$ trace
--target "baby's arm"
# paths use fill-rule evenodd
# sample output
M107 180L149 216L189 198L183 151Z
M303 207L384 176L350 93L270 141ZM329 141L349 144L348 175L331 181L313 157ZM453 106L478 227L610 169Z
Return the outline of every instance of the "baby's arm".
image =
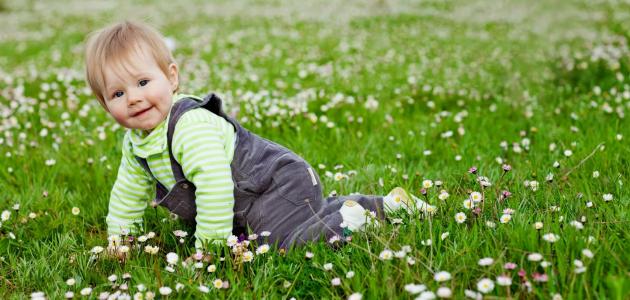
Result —
M181 164L185 177L196 186L196 200L197 214L196 219L195 246L199 249L204 241L224 240L232 233L233 219L234 196L233 191L234 187L229 160L224 141L225 137L221 126L232 126L211 121L199 110L194 110L184 114L177 124L174 134L172 146L176 160Z
M135 223L142 225L143 215L148 201L151 197L152 187L154 182L146 173L135 159L129 148L128 138L126 135L123 144L123 154L117 177L111 192L108 213L106 220L108 227L108 235L115 235L135 233Z

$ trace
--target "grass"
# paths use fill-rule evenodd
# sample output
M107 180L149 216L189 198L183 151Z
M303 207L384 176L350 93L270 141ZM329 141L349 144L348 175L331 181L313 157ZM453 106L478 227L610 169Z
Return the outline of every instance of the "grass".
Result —
M622 299L629 297L628 190L630 147L627 114L630 99L626 4L613 2L544 1L523 6L519 1L506 1L497 6L485 1L367 2L213 2L190 1L159 4L96 4L86 12L80 2L24 4L3 0L2 18L8 22L0 32L0 208L11 213L0 225L0 298L21 299L41 290L51 300L91 286L93 299L103 292L149 296L163 286L185 286L168 298L201 298L200 285L208 286L211 298L346 298L358 292L366 299L404 299L417 297L405 290L405 284L423 284L433 293L443 286L452 289L453 298L463 298L466 289L476 291L479 279L492 278L496 286L486 298L552 298L556 293L567 299L597 298ZM166 271L166 253L175 252L182 259L192 254L194 241L188 237L180 244L173 230L195 230L169 218L167 211L147 209L144 227L157 235L146 243L160 247L155 256L134 248L123 261L89 253L95 246L108 246L105 220L109 192L117 174L123 131L99 106L83 82L82 49L85 35L101 26L125 17L147 20L177 42L176 57L182 71L182 92L202 95L215 90L248 129L297 151L319 170L327 193L383 194L400 185L419 195L423 180L441 180L444 186L428 188L427 199L439 209L431 218L401 213L389 217L402 219L402 224L386 223L353 236L352 242L335 250L324 241L282 253L274 249L244 264L225 249L214 249L201 270L178 265L173 273ZM490 181L483 212L477 215L461 205L471 191L483 191L468 169L474 165ZM399 251L409 245L405 258L378 259L383 250ZM550 265L544 268L526 257L539 252ZM508 274L514 282L508 287L496 285L496 276ZM432 278L437 271L448 271L453 279L439 283ZM509 224L498 221L507 207L515 210ZM324 174L355 172L340 182ZM559 241L550 244L541 237L549 232L559 235ZM229 289L212 288L215 278L229 282ZM468 220L458 225L453 216L464 211ZM577 274L574 260L582 261L587 271ZM546 282L534 282L534 273L549 275ZM507 189L513 196L499 202L497 195ZM484 256L495 260L491 266L477 265ZM525 180L540 182L536 192L524 184ZM437 199L440 188L451 194L445 201ZM507 261L519 265L515 270L504 270ZM514 170L504 174L501 164L510 164ZM570 224L577 219L584 224L581 230ZM595 257L585 257L581 250L590 249ZM331 285L332 278L341 278L339 287ZM210 263L218 268L211 274L206 269ZM605 193L614 196L610 203L603 200ZM522 268L527 274L524 280L516 273ZM544 222L541 230L534 229L534 222ZM71 277L77 282L70 287L65 281ZM333 263L333 270L325 271L325 263ZM374 100L379 104L373 109L366 105ZM115 284L107 278L117 274Z

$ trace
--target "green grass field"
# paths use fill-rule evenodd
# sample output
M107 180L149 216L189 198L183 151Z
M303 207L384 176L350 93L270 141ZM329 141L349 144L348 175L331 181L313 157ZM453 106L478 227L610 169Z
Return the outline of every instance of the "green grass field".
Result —
M446 1L248 1L136 1L0 1L0 133L0 299L39 298L127 298L312 299L429 299L433 297L504 299L630 299L630 172L630 123L626 114L630 108L630 5L615 1ZM227 102L227 110L255 133L289 147L317 167L327 194L384 194L399 185L420 196L425 179L433 182L425 198L439 209L432 217L400 213L381 225L353 235L352 241L334 250L325 240L283 253L273 247L266 253L256 254L257 245L248 245L254 256L250 262L224 248L212 250L204 260L181 263L194 253L193 229L169 217L167 210L147 208L144 228L156 236L141 243L137 237L121 259L94 252L108 246L105 219L110 190L120 161L123 130L102 110L84 82L83 49L87 33L124 18L149 22L175 44L182 92L203 95L214 90ZM471 210L463 205L473 192L483 192L484 202ZM167 253L178 253L179 261L168 271ZM181 244L173 232L177 229L189 232ZM147 245L160 247L156 255L144 252ZM438 197L443 189L450 195L444 201ZM461 224L455 218L459 212L467 217Z

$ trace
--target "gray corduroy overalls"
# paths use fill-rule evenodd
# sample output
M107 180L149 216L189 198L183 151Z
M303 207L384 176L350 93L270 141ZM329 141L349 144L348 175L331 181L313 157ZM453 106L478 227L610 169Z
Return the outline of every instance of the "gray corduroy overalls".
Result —
M336 235L343 237L342 219L339 210L345 200L354 200L367 209L376 213L379 219L384 219L382 197L358 195L323 199L320 179L314 169L302 158L284 147L256 135L243 128L238 122L223 112L221 100L214 94L210 94L201 101L191 98L185 98L175 103L171 111L167 135L167 140L172 170L176 181L170 192L156 179L156 203L165 207L185 221L194 222L196 214L195 195L195 185L185 178L181 166L174 158L171 147L175 126L182 115L192 109L203 108L223 118L234 126L236 134L236 146L231 166L232 178L234 182L234 223L233 232L236 236L247 232L247 228L258 234L264 231L270 231L268 241L286 249L293 245L297 245L323 237L327 240ZM155 179L145 159L136 157L145 170Z

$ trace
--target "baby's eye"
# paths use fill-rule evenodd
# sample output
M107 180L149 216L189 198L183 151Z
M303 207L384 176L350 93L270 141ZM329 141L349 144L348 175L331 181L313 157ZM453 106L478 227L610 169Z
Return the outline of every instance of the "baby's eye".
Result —
M147 79L144 80L140 80L139 83L140 86L144 86L148 84L149 80L145 80Z
M121 91L117 91L113 93L112 98L117 98L123 96L124 93Z

